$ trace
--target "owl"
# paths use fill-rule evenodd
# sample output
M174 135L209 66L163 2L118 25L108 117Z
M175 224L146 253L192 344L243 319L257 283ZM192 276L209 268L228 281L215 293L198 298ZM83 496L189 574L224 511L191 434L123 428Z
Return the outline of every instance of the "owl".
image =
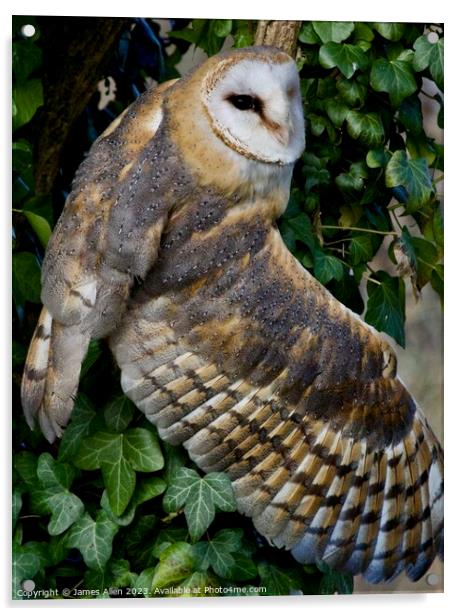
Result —
M185 77L145 92L99 137L79 169L61 217L50 240L43 266L43 309L29 350L22 385L22 405L30 427L37 421L49 442L60 436L72 412L82 361L92 338L107 338L121 372L122 388L168 443L185 447L192 460L204 471L225 471L230 477L240 512L251 517L256 528L272 545L290 550L300 563L316 562L378 582L391 579L403 571L413 580L420 578L443 548L443 452L425 417L396 374L396 356L385 339L332 296L287 250L275 223L287 204L293 167L304 148L304 125L298 75L294 60L274 47L254 47L217 54Z

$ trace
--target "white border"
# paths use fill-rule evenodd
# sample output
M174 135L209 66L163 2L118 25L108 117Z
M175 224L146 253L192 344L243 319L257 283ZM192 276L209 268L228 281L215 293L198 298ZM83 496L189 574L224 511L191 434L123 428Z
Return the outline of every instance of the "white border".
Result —
M373 3L360 0L333 0L323 3L306 0L287 0L277 3L236 0L220 3L203 0L132 0L129 4L122 3L82 0L76 5L63 5L63 1L19 1L3 3L0 23L3 48L2 74L4 110L2 114L5 147L1 151L0 170L2 174L3 201L0 211L2 238L1 278L3 282L2 321L3 326L0 383L4 403L2 407L4 422L2 427L4 464L3 497L0 510L5 534L2 544L5 548L1 562L1 598L4 607L26 613L33 609L41 612L52 608L85 610L86 614L103 609L146 609L173 614L186 609L192 614L219 609L224 612L265 610L274 613L286 609L306 615L310 611L328 616L342 610L342 614L370 614L374 610L376 616L396 611L400 615L406 612L435 615L437 610L449 610L461 603L460 588L463 584L461 562L463 547L461 539L461 485L462 415L459 383L462 379L459 352L461 340L461 303L463 210L461 178L462 155L461 108L462 104L461 45L463 23L457 11L458 3L453 0L442 0L433 3L422 0L391 0ZM445 389L446 506L446 544L445 589L444 594L364 595L333 597L267 597L231 599L158 599L154 601L130 600L68 601L14 602L10 601L10 536L10 488L11 424L9 416L11 406L10 383L11 366L10 357L10 213L10 150L11 128L9 95L10 91L11 55L11 14L84 15L178 17L304 19L370 21L431 21L444 22L446 31L445 61L446 103L445 120L446 172L446 192L447 208L445 220L446 236Z

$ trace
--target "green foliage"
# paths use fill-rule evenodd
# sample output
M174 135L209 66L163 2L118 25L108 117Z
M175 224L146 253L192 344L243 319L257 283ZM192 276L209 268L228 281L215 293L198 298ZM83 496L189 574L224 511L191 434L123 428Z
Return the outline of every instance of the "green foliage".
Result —
M300 57L298 61L306 120L306 151L295 169L290 205L283 217L280 225L285 242L298 259L336 296L378 329L389 334L401 345L405 345L404 324L406 313L403 283L409 278L416 294L429 283L442 298L442 213L436 181L442 169L442 147L426 134L422 114L423 78L433 81L443 91L443 31L439 24L421 24L326 22L303 23L299 36ZM405 228L412 230L413 242L426 241L426 255L416 260L410 251L404 255L401 267L394 256L394 250L389 252L390 262L374 259L382 246L396 245ZM351 286L353 277L358 285L362 279L368 279L366 306ZM437 222L437 235L433 230L433 219ZM433 96L442 105L441 94Z
M36 195L34 182L37 130L34 126L43 99L43 60L39 39L17 39L13 42L13 203L14 207L13 276L14 319L13 362L14 395L13 542L13 596L21 599L24 580L34 580L36 590L57 589L60 597L67 588L72 598L121 596L132 597L351 593L353 578L314 565L300 566L287 552L271 547L256 533L251 521L238 515L229 478L221 473L201 474L182 450L159 441L155 430L120 390L118 373L104 343L92 341L82 367L80 387L72 418L60 442L50 446L37 431L29 431L19 405L19 384L29 342L40 308L40 267L45 247L63 206L63 195ZM443 222L438 183L442 172L443 148L427 135L423 124L422 93L424 77L443 89L443 32L439 24L305 22L300 31L298 61L306 124L306 150L296 166L288 208L280 221L281 233L290 250L335 296L377 328L405 345L406 285L410 282L416 294L428 283L443 298ZM213 55L227 42L239 48L253 43L255 21L194 20L170 35L177 46L173 56L178 62L190 43ZM442 94L433 95L440 106L439 127L443 122ZM358 288L366 280L363 298ZM375 258L384 246L382 260Z

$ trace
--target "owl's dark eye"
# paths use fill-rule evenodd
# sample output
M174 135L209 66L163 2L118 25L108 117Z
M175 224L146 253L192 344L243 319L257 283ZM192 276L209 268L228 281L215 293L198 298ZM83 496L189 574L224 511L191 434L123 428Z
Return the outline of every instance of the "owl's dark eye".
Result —
M256 97L249 95L229 95L228 99L232 105L236 108L240 110L251 110L259 113L262 108L262 103L260 99Z

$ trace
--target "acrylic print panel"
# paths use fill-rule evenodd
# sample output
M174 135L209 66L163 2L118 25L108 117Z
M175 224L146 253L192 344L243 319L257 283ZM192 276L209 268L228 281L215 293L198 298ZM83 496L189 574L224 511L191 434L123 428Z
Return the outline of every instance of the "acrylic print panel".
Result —
M143 598L442 591L442 475L443 119L443 25L438 23L286 22L216 19L36 17L13 17L13 430L13 599Z

